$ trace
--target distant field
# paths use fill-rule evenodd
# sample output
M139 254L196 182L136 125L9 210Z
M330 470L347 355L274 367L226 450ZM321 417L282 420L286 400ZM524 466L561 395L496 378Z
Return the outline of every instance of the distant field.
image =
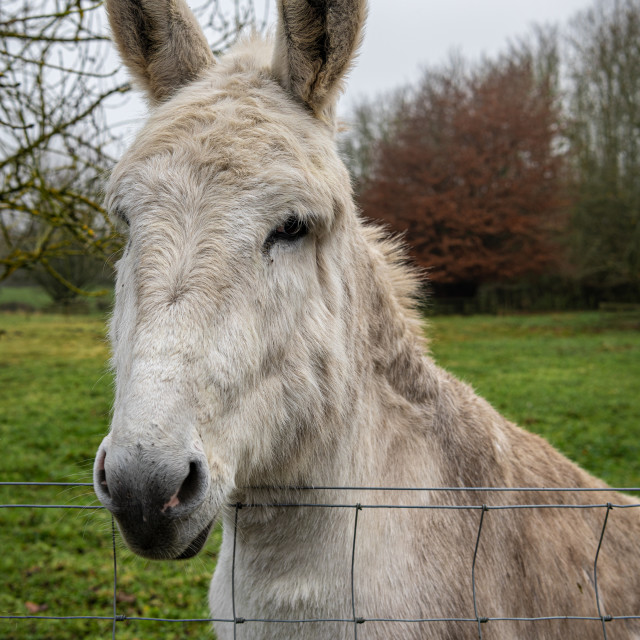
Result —
M37 286L6 286L0 286L0 312L7 311L51 311L58 312L53 309L54 302L45 290ZM73 300L66 312L70 314L95 313L103 312L108 309L111 304L111 295L102 295L95 297L89 297L79 296Z
M11 303L16 303L25 304L31 306L36 310L40 310L46 306L51 304L51 299L47 293L40 287L31 286L11 287L4 286L0 288L0 305L7 305Z
M103 317L0 314L0 443L3 455L0 465L0 480L90 482L93 456L108 427L111 398L111 376L106 367L108 356ZM0 615L35 613L39 615L112 615L113 567L110 517L104 511L0 509ZM118 610L123 614L150 617L207 617L206 595L219 541L219 531L210 541L205 552L189 563L151 564L131 555L119 541ZM111 623L90 621L39 621L9 622L0 620L0 637L4 640L44 639L67 640L111 638ZM92 489L0 487L0 503L73 504L97 505ZM119 624L116 638L124 640L202 638L204 625L140 623Z
M613 485L640 486L640 314L632 313L593 313L503 317L439 317L429 323L432 351L441 364L467 381L511 419L542 434L572 458ZM103 317L0 314L0 480L61 481L90 481L93 455L108 427L111 396L111 376L106 368L108 356ZM0 509L0 615L15 614L55 615L112 614L111 520L104 511ZM134 557L119 543L118 611L130 616L207 617L206 594L220 538L218 531L202 554L190 562L148 563ZM111 638L111 622L69 621L0 621L0 636L3 640ZM70 490L0 487L0 503L97 504L90 487ZM202 624L119 623L117 636L120 640L193 638L207 636Z
M440 317L432 321L427 333L432 339L432 350L438 362L462 379L472 384L478 393L487 399L504 415L527 429L541 434L566 455L613 486L640 486L640 312L614 313L591 312L500 317Z

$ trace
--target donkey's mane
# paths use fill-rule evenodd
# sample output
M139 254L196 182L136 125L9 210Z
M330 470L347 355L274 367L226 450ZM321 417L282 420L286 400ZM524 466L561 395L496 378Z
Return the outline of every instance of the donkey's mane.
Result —
M372 251L372 255L379 258L380 278L381 287L387 285L391 299L397 304L397 310L408 322L408 326L422 345L426 345L426 339L424 331L424 319L419 309L419 304L426 291L427 274L412 261L409 255L409 251L403 234L392 234L386 226L373 222L368 222L362 226L363 234Z

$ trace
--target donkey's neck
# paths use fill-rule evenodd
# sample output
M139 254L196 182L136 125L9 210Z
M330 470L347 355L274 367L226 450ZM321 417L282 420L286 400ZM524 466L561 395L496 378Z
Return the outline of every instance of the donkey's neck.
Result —
M409 460L418 452L426 459L428 453L423 449L434 434L424 437L431 430L439 401L442 373L428 355L421 317L414 307L417 290L417 280L414 273L406 266L401 249L375 236L367 241L366 268L371 277L361 279L360 293L362 313L367 319L366 329L361 337L361 349L367 356L362 388L365 411L357 417L356 440L357 444L353 452L354 481L380 485L413 485L440 481L439 477L424 477L432 474L433 467L424 460L413 465L399 462ZM407 475L414 473L421 478Z
M416 275L406 266L402 248L380 237L379 230L362 226L358 238L349 240L344 271L337 280L340 287L330 295L337 301L335 323L342 327L339 340L345 358L335 355L336 362L346 358L347 368L329 367L333 378L328 378L327 392L332 399L327 405L340 410L330 410L322 416L319 430L307 442L305 474L309 481L304 484L345 485L392 483L409 485L416 479L401 476L407 465L388 465L384 462L397 455L417 437L424 446L424 434L429 425L438 402L441 372L428 356L421 317L414 307L418 286Z
M362 266L361 277L341 283L350 292L342 298L349 301L341 313L345 339L343 347L350 359L350 379L334 380L335 401L342 409L324 417L325 423L321 425L325 438L319 433L308 439L298 452L299 457L287 461L279 472L288 479L287 470L295 469L300 480L276 482L279 486L303 485L317 489L303 491L267 489L240 496L240 502L263 505L282 503L333 504L334 509L261 507L242 510L238 551L242 567L252 567L270 556L270 566L280 566L285 556L288 571L299 573L299 582L332 585L338 575L345 584L353 531L353 510L337 507L362 501L363 493L347 489L359 486L424 486L442 484L437 465L429 457L430 443L424 432L431 428L440 384L437 368L427 356L419 319L411 309L406 298L413 285L410 275L391 263L393 247L368 243L354 249ZM320 539L337 551L330 559L311 551L305 541ZM226 521L227 533L234 530L233 514L229 513ZM366 493L366 500L379 501L384 494ZM385 536L379 536L371 545L387 544ZM231 549L231 535L226 535L227 552ZM407 282L394 282L393 278L406 276ZM320 593L313 596L320 600L327 595Z

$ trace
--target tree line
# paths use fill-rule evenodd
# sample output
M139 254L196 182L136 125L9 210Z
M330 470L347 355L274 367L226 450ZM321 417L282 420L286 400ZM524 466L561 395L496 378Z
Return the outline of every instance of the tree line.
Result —
M131 87L111 44L102 0L1 0L0 5L0 283L19 278L41 283L55 300L66 301L78 295L101 295L106 291L96 284L110 285L113 265L124 242L102 207L102 194L107 174L124 148L128 127L119 125L108 112L125 113ZM265 29L266 11L257 0L196 0L192 5L215 53L226 49L248 28Z
M567 28L537 28L498 57L472 63L454 55L447 64L427 69L418 84L360 104L353 110L351 127L340 142L364 214L404 234L414 259L425 268L435 297L525 296L546 305L551 291L556 305L591 306L603 300L638 301L640 287L640 0L596 0L591 8L577 15ZM95 280L108 280L123 241L102 208L101 194L108 171L122 150L126 128L114 126L106 110L126 102L130 87L110 44L101 0L4 0L0 5L0 283L24 272L47 287L53 297L61 299L89 293L98 294ZM255 0L202 1L193 6L215 52L225 50L247 27L263 29L266 13Z
M593 306L604 301L639 302L640 294L640 0L600 0L574 18L566 28L535 28L529 37L511 45L502 55L473 64L455 55L445 65L426 69L417 84L356 106L349 131L343 136L341 147L364 215L403 233L413 258L426 270L435 298L492 298L494 307L511 291L511 306Z

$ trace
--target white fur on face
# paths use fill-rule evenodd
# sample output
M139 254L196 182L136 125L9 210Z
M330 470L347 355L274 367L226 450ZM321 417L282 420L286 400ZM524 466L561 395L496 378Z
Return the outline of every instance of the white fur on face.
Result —
M331 228L344 225L344 216L353 216L347 174L335 154L330 130L284 98L278 85L258 74L255 80L264 93L233 95L233 87L225 93L224 65L219 65L201 85L185 90L155 114L113 174L106 201L130 222L130 239L118 267L115 309L110 327L117 387L111 442L158 439L158 446L183 446L184 439L202 442L213 476L228 489L259 474L261 482L293 452L302 431L321 419L327 407L326 381L319 379L317 361L344 361L345 351L329 306L340 305L338 281L327 291L322 265L346 252ZM268 236L292 214L308 222L309 234L294 242L281 241L265 247ZM202 86L222 85L210 94L209 112L203 111ZM334 196L336 183L345 197L343 203Z

